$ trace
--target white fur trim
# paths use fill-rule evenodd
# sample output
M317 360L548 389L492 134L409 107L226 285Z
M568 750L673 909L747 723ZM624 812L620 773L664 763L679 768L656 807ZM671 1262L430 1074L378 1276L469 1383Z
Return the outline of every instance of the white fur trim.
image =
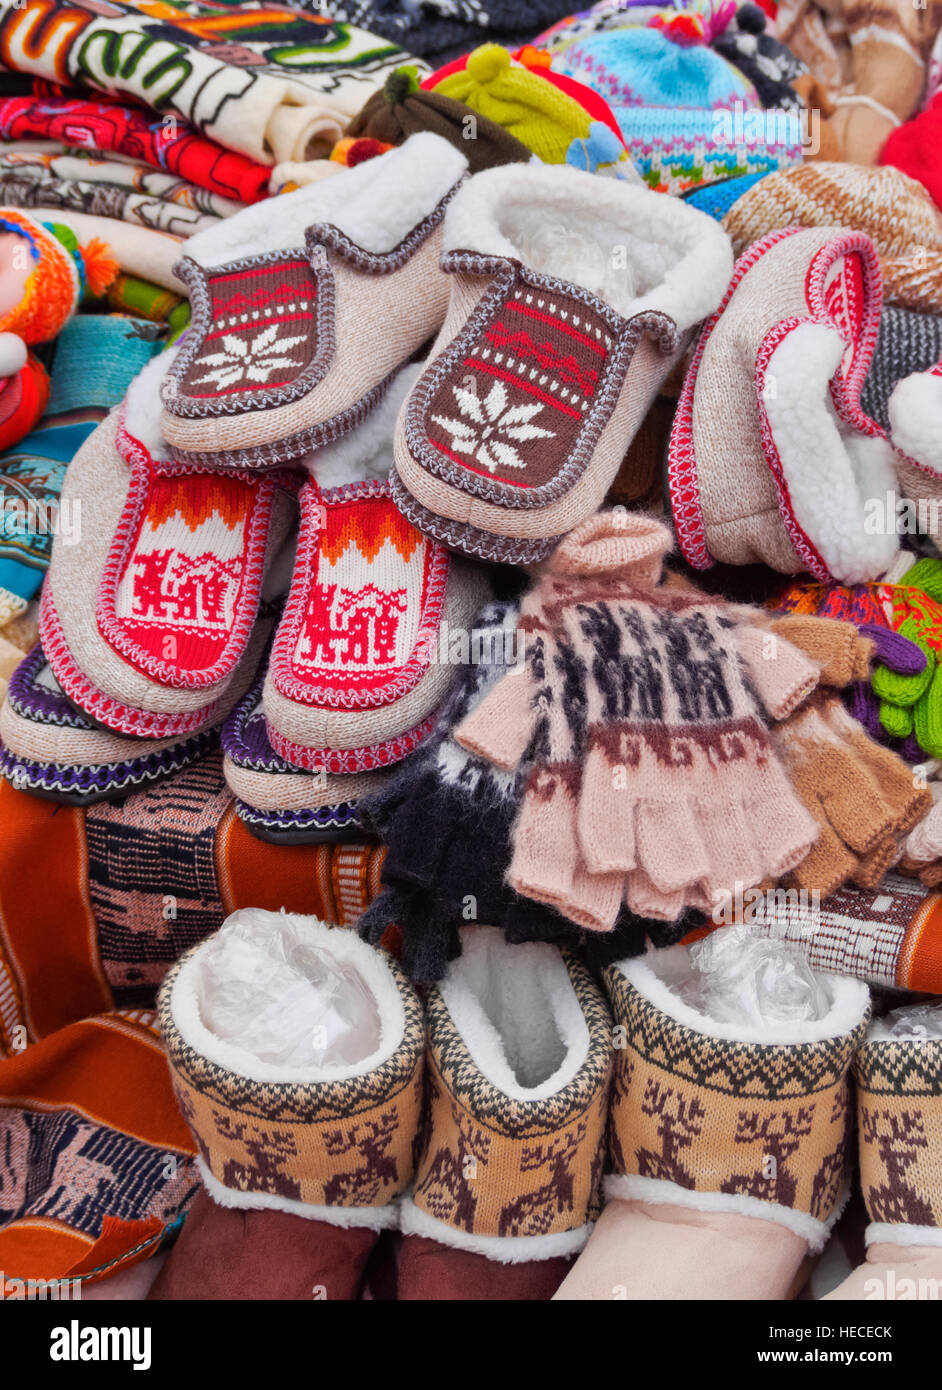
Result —
M830 398L829 384L847 348L837 329L818 323L802 323L788 333L769 358L765 378L767 388L764 404L798 524L816 547L834 577L843 584L872 581L890 566L899 546L895 533L873 534L866 531L864 507L868 501L896 491L896 479L892 448L886 440L852 432L839 419Z
M249 1080L306 1084L341 1081L373 1071L390 1057L403 1038L405 1029L405 1012L400 994L390 970L382 955L349 930L328 927L312 916L293 915L292 921L305 923L312 944L357 970L376 1002L381 1020L380 1042L375 1051L355 1064L335 1067L315 1068L280 1067L262 1060L236 1044L219 1038L204 1025L200 1011L199 988L199 949L185 961L174 983L171 998L173 1020L185 1042L210 1061ZM214 940L227 929L225 922ZM276 919L284 914L270 913Z
M942 1228L904 1224L872 1223L865 1230L865 1242L867 1246L884 1243L902 1246L928 1246L937 1247L942 1246Z
M400 1204L399 1226L402 1233L425 1237L451 1247L478 1254L498 1263L511 1264L555 1258L578 1254L586 1244L593 1228L591 1223L571 1231L533 1236L509 1236L505 1237L477 1235L449 1226L416 1206L411 1198L405 1197Z
M463 953L450 967L440 986L440 994L476 1066L494 1087L513 1100L535 1104L555 1094L572 1081L588 1057L590 1034L559 948L547 943L508 945L500 929L484 926L463 934Z
M812 1253L819 1253L826 1244L831 1230L846 1204L849 1193L845 1191L828 1220L822 1222L805 1213L748 1195L692 1191L667 1181L634 1175L609 1175L604 1180L604 1189L607 1200L631 1200L660 1205L668 1204L709 1213L730 1213L782 1225L804 1240Z
M150 360L133 379L127 390L125 401L124 426L128 433L142 444L153 459L168 459L171 453L162 435L161 422L162 405L161 398L161 386L178 353L178 345L165 350Z
M257 204L188 239L182 252L207 269L253 254L304 247L305 230L314 223L332 223L362 249L376 254L391 251L426 217L468 170L465 155L447 141L429 132L419 132L397 148L333 177Z
M562 165L517 165L488 170L475 176L458 192L446 215L443 248L511 257L540 272L580 285L603 298L625 317L655 309L668 315L682 331L707 317L719 305L732 273L733 259L729 238L716 220L681 201L619 180L609 180Z
M395 1202L379 1207L341 1207L310 1204L273 1194L243 1191L225 1187L212 1173L201 1156L197 1156L197 1163L204 1186L214 1202L223 1207L247 1210L278 1210L310 1220L319 1220L340 1228L368 1228L377 1232L397 1226L398 1214Z
M392 464L392 453L396 422L400 408L424 368L425 363L415 363L404 368L394 380L377 408L370 413L358 428L342 436L329 445L304 456L301 463L323 491L361 481L387 478Z
M736 1024L717 1021L685 1003L675 990L691 973L688 947L679 944L665 949L651 949L643 956L623 960L615 966L648 1002L678 1023L703 1036L733 1042L789 1046L822 1041L846 1034L858 1026L865 1016L870 997L868 988L862 981L825 972L815 972L828 995L831 1004L823 1018L811 1021L782 1023L770 1022L759 1025Z
M892 442L896 449L922 467L930 469L942 475L942 376L927 372L910 375L899 382L889 398L888 409Z

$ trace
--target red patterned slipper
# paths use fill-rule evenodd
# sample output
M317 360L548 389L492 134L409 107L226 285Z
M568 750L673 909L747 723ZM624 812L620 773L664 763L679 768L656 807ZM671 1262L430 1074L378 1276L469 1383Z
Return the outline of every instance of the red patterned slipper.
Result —
M301 519L297 562L285 611L276 636L263 697L271 744L282 758L297 766L339 772L367 771L401 759L427 735L453 675L447 653L448 635L469 631L477 612L490 594L485 572L457 559L411 526L393 504L387 482L365 481L322 492L313 481L300 493Z
M867 504L896 490L892 449L880 428L860 407L860 391L870 366L880 320L882 296L879 262L872 241L862 233L825 228L793 229L771 232L740 257L722 304L703 329L686 378L672 428L668 460L670 499L679 542L687 560L701 570L717 562L742 565L760 562L785 573L809 572L823 582L861 583L881 576L892 563L898 544L894 531L868 527Z
M278 199L275 218L270 205L253 207L190 239L177 271L189 288L194 320L163 388L163 432L178 460L220 467L272 467L324 446L358 425L377 404L394 376L440 328L448 301L448 282L438 267L444 209L468 170L464 155L447 141L424 131L381 157Z
M90 714L118 731L158 736L154 720L168 735L204 726L236 680L244 687L244 666L267 582L269 597L278 586L273 566L292 530L299 479L295 474L217 474L171 462L154 426L155 377L166 366L157 358L132 384L122 418L114 411L74 457L63 488L63 504L85 508L77 545L64 535L57 537L41 604L41 628L54 675L67 693ZM97 580L97 605L88 601Z

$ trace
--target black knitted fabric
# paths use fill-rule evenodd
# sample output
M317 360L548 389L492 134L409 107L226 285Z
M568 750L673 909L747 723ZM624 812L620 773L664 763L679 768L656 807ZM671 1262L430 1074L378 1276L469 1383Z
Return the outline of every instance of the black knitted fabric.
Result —
M803 103L791 85L795 78L808 69L785 45L765 31L766 17L756 4L742 5L732 23L711 43L714 50L739 69L753 85L764 108L785 110L798 114L803 108Z
M349 22L402 45L414 54L440 62L465 53L484 42L492 42L514 49L525 43L570 12L564 0L475 0L426 0L406 5L395 0L293 0L292 8L332 19Z
M401 928L403 969L418 983L435 983L461 951L461 926L479 923L498 926L514 944L543 939L579 950L593 969L644 950L648 939L661 946L675 943L703 918L691 913L674 923L642 920L625 909L613 933L585 933L553 909L520 896L504 883L512 851L511 832L526 778L527 764L508 774L459 747L450 733L506 672L507 666L499 660L465 668L454 686L432 738L403 764L392 781L359 805L360 820L388 845L381 878L383 891L362 916L358 930L366 940L377 943L392 924ZM479 616L474 627L512 634L516 620L516 605L493 601Z

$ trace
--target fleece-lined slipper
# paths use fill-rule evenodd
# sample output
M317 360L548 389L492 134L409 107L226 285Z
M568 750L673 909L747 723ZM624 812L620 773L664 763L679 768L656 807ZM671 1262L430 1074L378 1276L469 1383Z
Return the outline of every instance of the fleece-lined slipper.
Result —
M225 779L236 800L236 812L249 831L259 839L282 844L330 842L347 838L353 834L364 834L358 814L358 801L378 789L387 777L385 771L339 776L301 771L279 758L270 745L262 703L262 683L260 679L233 711L222 727Z
M41 647L37 645L12 675L0 714L0 773L16 787L39 797L71 805L84 806L126 795L175 772L212 750L218 741L218 726L186 736L159 740L123 738L95 725L68 700L55 680Z
M679 201L562 166L508 166L478 174L461 189L445 215L443 268L452 276L448 314L429 363L402 413L396 435L393 497L413 525L455 549L490 560L526 563L543 558L567 532L598 509L656 392L686 345L688 333L720 303L733 263L728 237L714 220Z
M897 455L896 464L900 489L904 496L918 504L921 528L936 540L942 533L942 361L929 371L912 374L899 381L889 398L890 436Z
M686 560L701 570L717 561L738 565L761 562L787 574L806 570L820 580L858 584L881 576L892 562L898 546L893 530L868 527L867 502L896 492L893 452L881 428L860 407L860 392L873 356L881 312L880 268L874 245L864 233L795 228L769 233L739 258L723 303L702 330L678 404L668 452L669 492L677 535Z
M484 568L451 556L444 547L422 535L403 517L391 499L387 478L397 412L420 369L412 367L400 374L381 406L358 430L304 460L312 476L299 493L301 524L291 588L271 652L263 698L271 746L280 757L299 768L338 774L370 772L406 757L430 732L454 672L449 662L449 637L469 631L474 616L491 593Z
M163 388L164 433L178 459L218 466L267 467L290 461L356 427L376 404L396 373L440 328L447 304L448 284L438 267L444 209L468 169L463 153L442 138L423 131L382 157L278 199L276 210L253 207L190 239L177 273L189 286L194 320Z
M261 654L256 622L266 601L284 589L279 563L295 520L296 475L283 472L264 476L243 472L224 476L172 462L159 433L155 388L168 363L157 358L133 381L122 413L114 411L76 453L66 477L62 498L83 511L77 546L57 536L41 603L40 635L53 672L66 694L90 715L118 732L162 738L190 732L222 718L222 698L244 694Z

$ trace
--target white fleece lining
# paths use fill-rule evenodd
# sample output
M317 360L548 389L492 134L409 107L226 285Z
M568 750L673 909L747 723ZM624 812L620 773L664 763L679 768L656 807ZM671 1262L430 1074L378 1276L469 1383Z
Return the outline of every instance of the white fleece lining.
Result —
M318 1220L340 1228L367 1228L377 1231L396 1227L398 1218L397 1208L394 1201L379 1207L340 1207L311 1204L274 1194L244 1191L225 1187L212 1173L201 1156L197 1156L197 1163L204 1186L212 1200L222 1207L250 1210L278 1210L310 1220Z
M394 379L379 405L366 418L358 428L342 436L329 445L304 455L300 462L311 477L315 479L322 491L362 481L387 478L391 467L393 443L397 418L402 405L424 368L425 363L413 363L402 370Z
M843 1210L849 1196L849 1189L845 1190L827 1221L822 1222L805 1213L748 1195L692 1191L665 1180L649 1178L638 1175L609 1175L604 1180L604 1189L607 1200L633 1200L659 1205L669 1204L710 1213L729 1213L783 1225L807 1243L812 1254L820 1252L827 1242L830 1232Z
M593 1229L592 1223L567 1232L530 1236L491 1236L477 1235L449 1226L416 1206L409 1196L400 1202L399 1227L403 1234L425 1237L451 1247L478 1254L498 1263L513 1264L562 1257L578 1254L584 1247Z
M828 1040L851 1032L862 1021L869 1003L869 989L862 981L825 972L815 972L830 1000L829 1011L819 1020L751 1025L720 1022L687 1005L674 990L691 971L688 947L679 944L665 949L651 949L643 956L624 960L615 966L647 1001L678 1023L703 1036L731 1042L790 1046Z
M443 248L517 258L533 270L580 285L603 298L624 317L653 310L667 314L682 331L707 317L719 304L733 271L731 241L716 220L683 202L619 180L609 180L562 165L512 165L481 172L462 187L446 213Z
M888 409L892 442L897 450L918 464L942 474L942 376L929 373L916 373L900 381L889 398Z
M942 1246L942 1228L904 1224L872 1223L865 1230L865 1242L867 1246L884 1243L902 1246L926 1246L937 1247Z
M441 996L476 1066L494 1087L513 1100L535 1104L555 1094L572 1081L588 1057L590 1033L564 962L557 948L545 942L511 946L496 927L480 927L465 934L462 954L451 966L440 987Z
M201 1017L198 984L199 951L185 961L174 983L171 998L172 1017L184 1041L213 1063L246 1079L261 1082L309 1084L341 1081L373 1071L391 1056L405 1035L405 1011L400 994L390 970L380 953L351 932L341 928L329 928L314 918L294 916L294 922L305 921L310 938L310 943L357 970L376 1001L381 1021L381 1037L376 1050L356 1063L342 1066L317 1068L282 1067L266 1062L239 1046L220 1038L206 1027ZM276 919L282 914L270 913Z
M467 172L467 159L454 145L428 131L414 134L401 146L333 177L254 205L187 240L183 253L207 269L252 255L303 248L306 228L317 223L333 224L361 249L378 254L394 250Z
M133 379L128 388L125 399L124 426L128 433L142 444L152 458L164 460L170 457L170 450L162 434L161 423L162 406L161 395L161 386L178 353L179 347L175 346L165 350L150 360Z
M896 534L869 534L865 525L865 503L897 489L892 448L886 440L854 433L839 421L827 387L847 348L838 330L820 323L803 323L794 328L771 354L765 373L766 390L763 401L797 522L819 552L835 579L846 584L870 581L887 570L899 547Z

